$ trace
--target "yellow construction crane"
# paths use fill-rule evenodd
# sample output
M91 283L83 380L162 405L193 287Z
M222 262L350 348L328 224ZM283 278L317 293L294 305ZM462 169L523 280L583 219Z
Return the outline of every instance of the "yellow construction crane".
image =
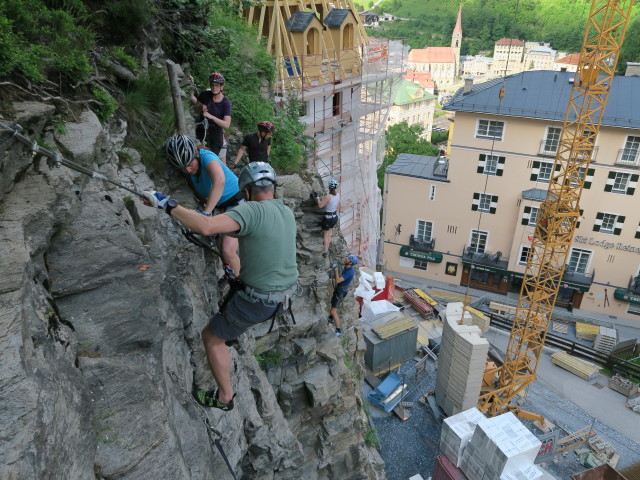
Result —
M543 420L542 416L521 411L510 402L536 379L536 372L580 212L579 202L584 185L585 173L588 169L610 89L621 47L628 26L633 0L624 8L619 0L593 0L575 77L563 126L561 138L546 198L542 204L535 232L503 365L494 369L498 376L498 384L495 390L480 396L478 408L491 416L510 410L523 417Z

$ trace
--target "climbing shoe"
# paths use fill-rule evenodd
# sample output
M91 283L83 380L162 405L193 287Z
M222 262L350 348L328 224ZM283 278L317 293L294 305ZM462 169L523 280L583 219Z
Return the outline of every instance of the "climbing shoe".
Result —
M195 397L199 404L206 407L216 408L225 411L231 411L234 407L234 403L233 398L235 398L236 394L234 394L232 400L226 404L219 401L218 398L218 390L200 390L195 393Z
M322 253L322 257L327 257L329 253L330 252L326 251Z
M340 328L336 328L335 330L335 334L339 337L342 337L343 336L343 332Z
M333 324L334 324L334 320L332 316L333 315L329 315L327 318L328 323Z

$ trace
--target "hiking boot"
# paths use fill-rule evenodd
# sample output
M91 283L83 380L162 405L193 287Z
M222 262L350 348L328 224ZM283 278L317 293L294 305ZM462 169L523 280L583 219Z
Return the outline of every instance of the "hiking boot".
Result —
M232 400L226 404L219 401L218 398L218 390L198 390L194 395L197 402L201 405L206 407L215 408L225 411L231 411L234 407L234 403L233 398L235 398L236 394L234 394Z
M329 253L329 251L326 251L322 253L322 257L327 257Z
M336 328L335 331L336 336L341 337L343 336L343 332L340 328Z
M333 315L329 315L327 318L328 323L333 324L334 324L334 320L332 316Z

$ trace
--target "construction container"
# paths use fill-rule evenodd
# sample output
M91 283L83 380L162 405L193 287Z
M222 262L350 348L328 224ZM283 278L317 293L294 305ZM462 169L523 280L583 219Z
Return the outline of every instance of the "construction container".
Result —
M365 360L365 365L376 375L383 373L411 358L415 355L417 342L418 326L411 318L402 316L363 333L366 345Z
M432 480L467 480L467 477L463 474L461 470L456 467L445 455L436 455L436 460L434 468L432 475Z
M572 480L628 480L623 475L608 464L603 464L588 470L572 475Z

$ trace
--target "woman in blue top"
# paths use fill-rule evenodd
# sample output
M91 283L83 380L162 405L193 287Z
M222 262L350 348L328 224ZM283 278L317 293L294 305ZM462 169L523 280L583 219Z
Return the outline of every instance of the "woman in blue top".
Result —
M238 188L238 178L218 157L214 152L204 148L198 149L192 139L185 135L174 135L167 140L165 147L168 161L182 172L196 197L205 205L203 212L210 215L216 207L223 210L233 207L244 201L243 195ZM237 253L238 247L238 239L228 236L224 236L222 242L222 253L224 261L229 264L238 276L240 272L240 261Z

